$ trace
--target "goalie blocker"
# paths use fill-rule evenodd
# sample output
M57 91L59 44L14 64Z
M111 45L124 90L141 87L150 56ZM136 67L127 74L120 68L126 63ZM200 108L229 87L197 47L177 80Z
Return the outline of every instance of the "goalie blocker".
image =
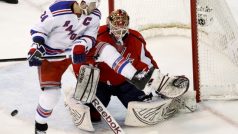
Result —
M171 76L162 74L159 69L150 68L147 72L143 71L138 71L131 80L127 80L134 85L139 89L144 91L146 95L148 95L152 92L154 91L158 94L164 96L168 98L175 98L180 96L187 92L187 91L189 87L189 80L187 77L183 76Z

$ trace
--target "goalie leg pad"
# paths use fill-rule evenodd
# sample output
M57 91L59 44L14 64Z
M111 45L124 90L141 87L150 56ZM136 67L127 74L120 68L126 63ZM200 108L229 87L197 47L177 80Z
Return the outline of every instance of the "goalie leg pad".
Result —
M69 110L71 115L72 115L73 121L76 127L78 127L80 129L88 131L95 131L95 129L93 127L90 117L90 109L89 107L78 102L78 101L71 97L67 98L69 99L65 99L65 107Z
M127 114L126 117L125 121L125 125L132 126L138 126L142 127L143 126L147 126L154 125L165 119L169 116L168 114L172 115L171 114L171 110L169 114L169 112L168 109L172 100L170 99L164 99L166 100L157 97L153 97L153 99L148 102L149 101L145 102L133 101L128 104Z
M86 65L82 65L80 68L80 70L79 74L75 91L74 96L75 99L82 102L87 103L91 103L91 102L94 97L96 93L97 85L98 85L99 77L100 72L98 68Z
M174 98L171 104L171 107L174 107L178 109L180 113L181 112L185 113L189 112L193 112L197 110L198 108L195 96L195 91L191 91L187 92L183 95L177 98Z

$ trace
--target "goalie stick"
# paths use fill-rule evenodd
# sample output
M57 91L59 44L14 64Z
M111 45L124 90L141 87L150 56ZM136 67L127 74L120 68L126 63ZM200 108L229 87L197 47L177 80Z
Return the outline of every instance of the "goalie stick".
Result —
M109 126L115 134L125 134L125 133L121 127L109 112L98 98L97 99L96 95L92 101L92 103L93 105L103 118L105 121Z
M95 94L96 94L97 85L99 80L100 71L98 68L91 66L86 65L82 65L80 68L77 83L76 88L74 94L74 99L83 103L91 103L100 114L115 134L125 134L125 132L123 130L106 108L102 103L96 96Z

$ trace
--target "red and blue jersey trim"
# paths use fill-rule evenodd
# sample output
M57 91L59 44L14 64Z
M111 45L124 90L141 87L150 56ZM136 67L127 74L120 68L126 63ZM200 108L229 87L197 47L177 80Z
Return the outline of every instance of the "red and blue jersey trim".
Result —
M130 62L123 57L121 55L120 58L119 56L113 64L112 67L113 70L120 74L121 74L121 73L123 69L123 68Z
M59 49L55 49L50 47L46 45L44 45L46 52L47 55L53 55L60 54L66 51L66 50Z
M54 16L57 16L67 14L72 14L72 10L70 9L61 9L63 10L59 10L52 12L53 17Z
M85 37L91 40L92 41L92 45L93 47L96 43L96 39L94 37L87 35L83 35L79 37L75 40L75 43L77 43L77 40L85 40L83 38ZM86 39L85 41L87 42Z
M73 14L72 10L71 9L72 4L76 1L60 1L56 3L54 3L54 4L49 7L51 8L49 8L52 13L53 16L57 16L67 14Z

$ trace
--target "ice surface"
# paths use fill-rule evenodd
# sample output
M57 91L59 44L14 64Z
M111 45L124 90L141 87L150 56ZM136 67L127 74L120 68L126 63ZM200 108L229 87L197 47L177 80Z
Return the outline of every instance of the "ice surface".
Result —
M38 100L38 96L40 91L35 67L29 68L26 62L21 62L17 63L0 63L0 134L32 134L34 130L34 113ZM193 113L180 113L170 120L164 121L154 126L141 128L133 127L128 127L123 124L126 110L118 100L114 96L108 108L111 113L123 128L127 134L207 134L226 134L224 133L234 134L238 133L238 101L207 101L199 104L199 110ZM42 10L47 4L47 0L43 0L39 1L35 0L20 0L18 5L13 5L0 1L0 30L0 58L25 57L31 42L29 32L30 27L36 22ZM163 72L169 72L173 74L186 74L191 80L192 76L191 61L190 40L186 38L176 37L159 37L148 40L148 48L158 63ZM69 114L63 106L63 96L54 110L49 122L49 129L48 134L88 134L89 132L82 131L74 127L73 123ZM69 69L63 77L63 89L68 90L72 88L75 83L75 79ZM111 134L112 132L103 120L101 123L93 124L96 130L95 134ZM232 12L236 15L236 19L238 19L238 0L228 0L229 4L232 8ZM101 6L102 16L103 14L102 24L105 23L105 19L107 11L105 9L106 5L106 1L102 0ZM18 109L19 113L15 117L10 116L11 110ZM182 60L173 61L175 57Z

